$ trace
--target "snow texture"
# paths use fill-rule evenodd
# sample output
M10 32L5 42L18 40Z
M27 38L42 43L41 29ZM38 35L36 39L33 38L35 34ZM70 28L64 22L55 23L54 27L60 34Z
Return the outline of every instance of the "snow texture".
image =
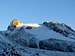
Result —
M41 26L37 28L27 29L25 27L21 27L15 28L11 26L8 26L7 30L5 31L0 31L0 56L75 56L75 31L65 24L61 23L49 22L43 22L45 23L39 25Z

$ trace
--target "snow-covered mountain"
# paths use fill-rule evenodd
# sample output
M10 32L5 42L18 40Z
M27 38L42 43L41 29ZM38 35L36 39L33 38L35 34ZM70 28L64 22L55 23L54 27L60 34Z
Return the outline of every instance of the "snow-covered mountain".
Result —
M47 22L43 22L45 23L39 25L41 26L37 28L27 29L24 27L19 27L15 28L9 25L6 31L0 31L0 56L11 56L9 55L14 56L64 56L62 55L67 56L74 56L75 54L75 31L70 27L63 23Z

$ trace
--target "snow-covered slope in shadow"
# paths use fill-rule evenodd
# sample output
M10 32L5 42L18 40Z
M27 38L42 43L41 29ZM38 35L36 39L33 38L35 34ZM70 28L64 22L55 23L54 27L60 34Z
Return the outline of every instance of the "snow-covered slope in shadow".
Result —
M75 34L74 30L71 29L71 28L61 25L61 26L60 28L60 24L56 24L53 26L52 24L48 23L46 24L45 22L44 24L40 24L40 27L31 29L27 29L19 27L17 28L11 27L5 31L0 31L0 56L5 55L10 56L8 55L16 56L14 55L19 56L26 56L24 55L29 56L51 56L49 55L54 56L58 55L60 56L64 56L62 55L67 56L74 56L75 54L75 46L74 42L75 44L75 38L74 40Z
M47 27L43 25L40 25L42 26L36 29L34 29L28 30L27 28L26 32L31 33L36 37L34 38L38 38L40 40L51 39L49 38L59 39L67 41L71 41L75 42L75 40L70 38L68 38L59 33L56 33L58 32L51 30L53 29L50 29Z
M72 39L75 39L75 32L72 28L67 25L63 23L53 22L44 22L43 24L50 29L51 29L56 32L61 34L66 37L68 37Z

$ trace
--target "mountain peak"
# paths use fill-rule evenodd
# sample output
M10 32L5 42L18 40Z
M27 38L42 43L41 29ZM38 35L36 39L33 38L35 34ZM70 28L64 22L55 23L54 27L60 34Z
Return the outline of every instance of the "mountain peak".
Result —
M54 31L55 31L67 37L69 35L75 35L75 31L70 27L67 25L63 23L55 22L51 21L49 22L44 22L43 24Z
M0 54L1 56L3 55L12 56L12 52L13 53L15 54L17 51L17 55L20 54L20 56L25 56L27 54L30 56L31 56L30 54L32 54L32 55L33 56L37 56L33 54L35 54L36 54L35 51L36 53L37 51L37 55L43 56L44 55L45 51L44 53L42 52L46 50L47 54L52 53L50 52L54 52L55 55L55 51L59 51L58 53L60 54L60 51L63 51L61 53L67 52L71 53L69 52L75 52L75 43L74 45L75 41L75 32L72 28L67 25L63 23L55 22L49 21L51 22L45 22L42 24L37 24L39 27L36 27L36 24L30 24L25 25L25 24L18 20L15 20L11 22L6 31L0 31L0 52L1 52ZM39 54L42 53L43 55ZM1 51L2 49L4 51ZM29 52L31 51L32 53ZM9 54L6 53L8 52ZM17 28L16 26L17 24ZM15 56L14 54L13 56ZM50 56L49 54L48 56ZM62 56L64 56L63 54ZM68 54L67 56L69 56Z

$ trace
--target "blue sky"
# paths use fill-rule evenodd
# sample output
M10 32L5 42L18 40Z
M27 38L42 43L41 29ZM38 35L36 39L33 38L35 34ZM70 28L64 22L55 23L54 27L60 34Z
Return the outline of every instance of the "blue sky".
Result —
M52 21L56 21L65 23L70 26L74 29L75 29L75 0L0 0L0 30L5 30L9 24L12 19L13 18L17 18L21 20L25 23L33 22L36 23L43 23L41 22L49 20Z

